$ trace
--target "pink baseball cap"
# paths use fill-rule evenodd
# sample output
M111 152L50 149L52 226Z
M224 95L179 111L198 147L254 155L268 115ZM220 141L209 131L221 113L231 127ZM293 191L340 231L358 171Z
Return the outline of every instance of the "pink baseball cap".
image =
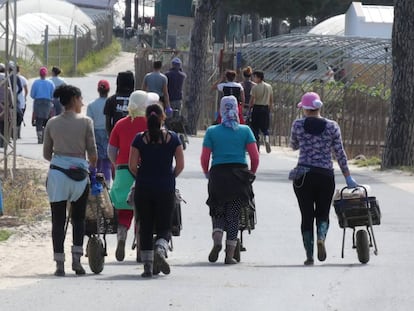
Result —
M47 76L48 72L47 68L45 67L41 67L39 71L39 75L43 77Z
M302 96L301 101L297 105L298 108L300 108L308 110L315 110L319 109L323 106L323 102L320 100L320 96L317 93L313 92L307 92Z

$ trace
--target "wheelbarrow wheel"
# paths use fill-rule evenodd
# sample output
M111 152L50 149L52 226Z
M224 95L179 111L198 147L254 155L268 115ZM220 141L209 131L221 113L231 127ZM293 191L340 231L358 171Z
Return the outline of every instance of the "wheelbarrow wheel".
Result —
M96 236L94 235L89 238L87 246L88 261L91 271L95 273L95 274L99 274L103 270L104 264L105 249L104 249L102 241Z
M356 234L356 248L358 256L359 261L363 264L365 264L369 261L370 257L369 250L369 242L368 235L366 230L358 230Z
M241 258L240 254L241 248L241 246L240 239L237 239L237 242L233 257L237 262L240 262Z

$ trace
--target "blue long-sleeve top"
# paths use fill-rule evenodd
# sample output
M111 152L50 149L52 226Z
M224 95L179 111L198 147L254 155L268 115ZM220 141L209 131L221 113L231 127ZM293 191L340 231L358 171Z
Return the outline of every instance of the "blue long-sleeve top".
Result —
M307 117L293 121L290 140L290 146L295 150L299 150L299 157L298 164L307 165L329 169L333 170L332 155L332 151L334 153L341 170L344 173L348 173L347 157L342 142L341 132L339 126L335 121L323 118Z
M47 79L36 79L32 85L30 93L31 98L35 100L36 99L43 99L52 100L55 87L52 81L51 81Z

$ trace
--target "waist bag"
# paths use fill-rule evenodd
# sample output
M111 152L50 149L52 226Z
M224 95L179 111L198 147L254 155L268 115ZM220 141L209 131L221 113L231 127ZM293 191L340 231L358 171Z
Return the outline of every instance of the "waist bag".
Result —
M67 176L73 180L77 181L81 181L85 179L88 175L89 174L87 170L77 167L72 167L68 169L65 169L55 165L51 164L49 169L53 169L58 170L62 172Z

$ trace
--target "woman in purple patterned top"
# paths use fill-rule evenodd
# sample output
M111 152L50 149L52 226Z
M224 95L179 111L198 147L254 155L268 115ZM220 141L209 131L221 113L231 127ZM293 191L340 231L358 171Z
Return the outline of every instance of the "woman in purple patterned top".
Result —
M296 120L292 124L290 144L294 150L299 150L298 166L302 173L300 177L293 178L293 187L298 201L302 219L301 230L307 258L304 265L312 265L314 261L313 257L314 241L314 221L316 218L318 260L323 262L326 258L325 240L329 225L329 215L332 197L335 189L335 185L332 156L333 151L349 188L357 187L357 184L350 174L347 163L347 157L343 147L340 129L335 121L321 117L320 110L323 104L318 94L313 92L308 92L303 95L298 107L303 109L304 117Z

